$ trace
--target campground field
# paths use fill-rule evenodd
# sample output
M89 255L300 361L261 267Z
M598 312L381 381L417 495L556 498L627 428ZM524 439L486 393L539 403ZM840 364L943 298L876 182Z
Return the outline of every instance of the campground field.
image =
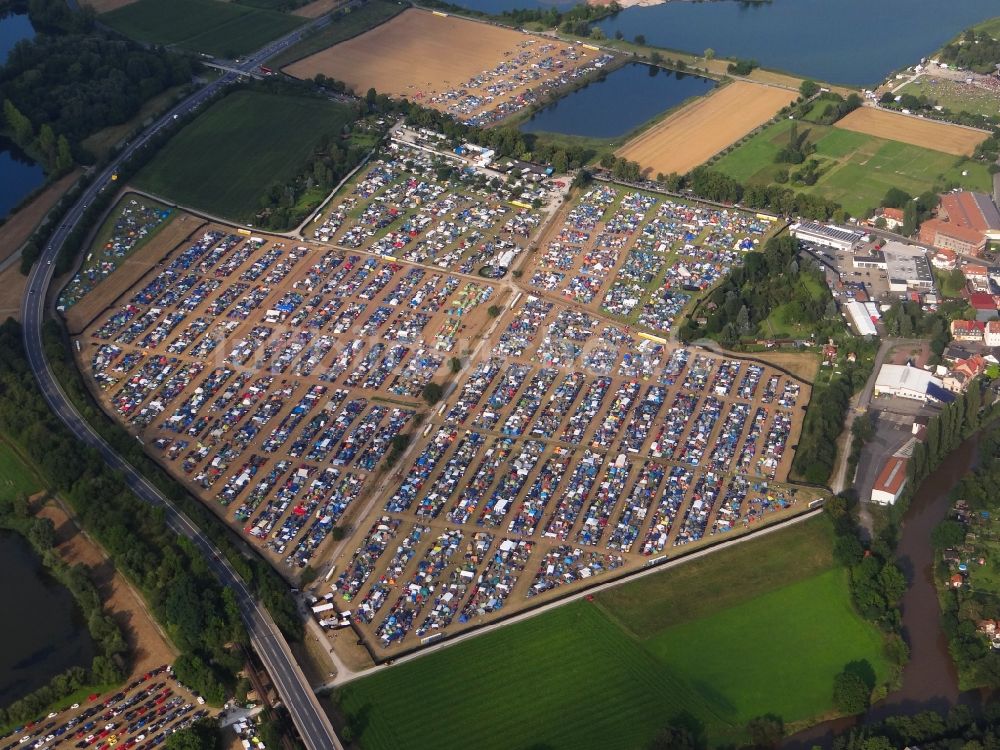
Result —
M790 180L787 185L799 192L813 192L840 203L851 215L860 216L878 206L889 187L897 187L913 195L950 183L959 184L967 189L990 190L991 178L984 164L950 154L840 128L799 122L799 132L809 131L807 142L816 146L809 158L820 162L819 179L815 185L809 186ZM780 170L786 169L794 174L798 166L775 163L776 154L787 144L792 121L784 120L770 126L718 161L714 168L746 184L770 184Z
M294 97L257 92L239 91L216 103L174 137L138 175L134 183L139 187L184 206L195 206L209 213L244 222L253 218L260 197L271 183L285 183L297 174L312 151L324 136L335 138L354 116L348 108L322 99Z
M497 119L512 113L527 103L528 89L534 97L545 87L561 81L580 67L598 60L599 53L583 47L485 24L417 9L409 9L372 30L285 67L284 72L305 80L320 73L345 82L352 90L362 94L371 88L388 95L407 98L467 120L495 110Z
M594 596L594 601L580 601L344 686L337 698L350 726L365 748L642 747L674 716L685 711L704 724L711 745L741 741L746 720L765 713L779 714L787 723L804 721L830 711L833 676L849 661L867 659L880 679L886 675L879 633L856 616L849 601L846 571L833 565L829 521L821 517ZM560 716L559 722L540 721L546 716Z
M976 146L988 137L987 133L959 126L922 119L885 110L868 107L862 107L855 110L837 122L836 127L847 130L886 139L890 139L927 149L931 149L958 156L971 156Z
M121 33L140 42L176 46L189 51L230 58L258 49L268 42L285 34L305 22L303 18L260 8L215 0L139 0L101 15L101 21Z
M617 152L618 156L637 162L654 177L656 173L685 173L736 141L748 132L768 121L783 107L796 98L796 93L785 89L739 81L718 89L711 94L685 107L640 135Z
M995 115L1000 111L1000 102L995 91L964 82L924 75L907 84L897 93L918 96L925 96L934 101L939 105L954 112L964 111L988 116Z

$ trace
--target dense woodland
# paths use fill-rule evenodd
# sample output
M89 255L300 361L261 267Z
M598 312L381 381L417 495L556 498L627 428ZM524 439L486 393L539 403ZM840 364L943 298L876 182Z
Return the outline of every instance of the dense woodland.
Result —
M163 512L145 505L134 496L117 473L110 469L95 451L81 445L50 410L39 391L24 354L20 326L10 319L0 326L0 429L39 469L54 490L69 503L84 529L102 545L116 566L141 591L154 614L181 652L174 665L178 678L213 702L220 703L244 660L238 646L248 642L234 594L216 581L201 554L167 526Z
M71 13L62 0L30 0L29 13L40 33L33 39L20 42L11 52L5 65L0 68L0 100L3 104L2 128L23 148L42 159L49 170L59 172L71 166L73 156L84 158L79 145L88 136L106 127L126 122L137 114L145 101L167 89L190 81L198 64L189 57L169 54L160 49L149 49L115 36L93 25L92 13Z
M982 73L990 73L995 72L995 65L1000 63L1000 40L995 39L984 31L977 32L973 29L967 29L960 40L947 45L942 50L940 56L941 60L959 68L969 69Z

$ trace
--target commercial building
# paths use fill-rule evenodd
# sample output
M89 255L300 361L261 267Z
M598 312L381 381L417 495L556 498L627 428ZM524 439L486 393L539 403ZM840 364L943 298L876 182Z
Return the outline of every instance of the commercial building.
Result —
M885 259L890 292L902 293L910 290L924 292L934 289L934 279L930 263L923 249L898 242L890 241L881 249Z
M793 236L802 241L809 242L842 251L851 252L862 241L863 233L858 230L835 226L826 225L815 222L802 222L791 227L791 232Z
M935 401L950 402L954 397L943 387L943 382L927 371L906 365L887 364L882 366L876 379L874 390L874 396L887 396L905 398L924 402Z
M873 250L870 255L855 255L852 260L854 267L858 269L873 269L886 270L887 267L884 253L878 250Z
M869 311L864 304L853 299L844 304L844 308L859 335L864 336L873 336L877 335L877 330Z
M883 505L892 505L899 499L907 483L907 472L908 458L893 455L888 460L874 482L870 500Z
M989 241L1000 240L1000 213L990 196L980 193L962 191L942 195L937 217L926 221L921 225L920 234L921 241L940 249L947 249L966 255L981 255Z

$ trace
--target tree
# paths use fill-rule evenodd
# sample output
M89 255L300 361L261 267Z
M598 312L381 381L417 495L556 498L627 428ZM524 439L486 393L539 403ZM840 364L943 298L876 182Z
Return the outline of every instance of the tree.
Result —
M645 46L646 42L646 38L643 34L639 34L634 37L634 42L638 45Z
M704 51L703 56L706 61L714 60L716 54L714 48L706 48Z
M768 714L763 716L756 717L750 720L747 725L747 732L751 739L751 743L754 748L762 749L774 748L778 746L784 735L784 726L782 718L773 714Z
M916 231L917 225L917 211L915 202L911 200L906 203L903 212L903 223L901 229L901 233L905 236L910 236Z
M931 540L935 549L940 550L952 547L956 547L964 543L966 535L966 530L964 525L958 521L950 520L944 520L935 527L931 535Z
M439 384L433 381L428 383L423 389L422 396L426 403L431 406L440 401L444 393L443 387Z
M52 520L48 518L35 518L32 523L28 535L28 539L35 548L43 551L53 548L55 541L55 528Z
M871 690L859 674L846 669L835 676L833 687L833 699L836 710L848 715L854 715L864 712L869 705Z
M819 92L819 85L814 81L808 79L801 82L800 87L800 93L804 98L808 99L814 96Z
M168 737L165 746L168 750L219 750L222 746L219 729L207 720L202 720L187 728L174 733Z
M552 161L552 165L554 172L561 174L566 172L568 169L568 159L565 151L559 150L554 155Z
M605 36L603 30L598 26L593 26L590 31L590 36L595 40L604 40Z
M654 50L650 53L649 58L650 63L654 65L660 65L663 61L663 57L659 51Z

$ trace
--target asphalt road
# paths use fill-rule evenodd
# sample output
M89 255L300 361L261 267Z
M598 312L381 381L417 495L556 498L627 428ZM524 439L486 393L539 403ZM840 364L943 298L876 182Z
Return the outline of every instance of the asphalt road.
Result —
M92 429L76 410L57 382L44 355L42 336L47 294L53 277L54 263L60 249L91 203L103 189L117 189L111 178L121 164L176 118L191 112L237 78L238 74L228 73L194 93L167 112L124 149L89 186L58 227L29 276L21 311L25 346L30 365L47 403L80 441L98 450L108 465L120 472L137 496L151 505L164 508L168 525L178 534L188 538L206 557L213 571L222 583L235 593L254 648L268 672L306 747L310 750L342 750L343 746L279 630L267 611L256 602L245 583L196 526ZM239 64L240 69L248 72L256 69L266 60L299 40L308 30L326 25L330 18L320 18L265 47Z

